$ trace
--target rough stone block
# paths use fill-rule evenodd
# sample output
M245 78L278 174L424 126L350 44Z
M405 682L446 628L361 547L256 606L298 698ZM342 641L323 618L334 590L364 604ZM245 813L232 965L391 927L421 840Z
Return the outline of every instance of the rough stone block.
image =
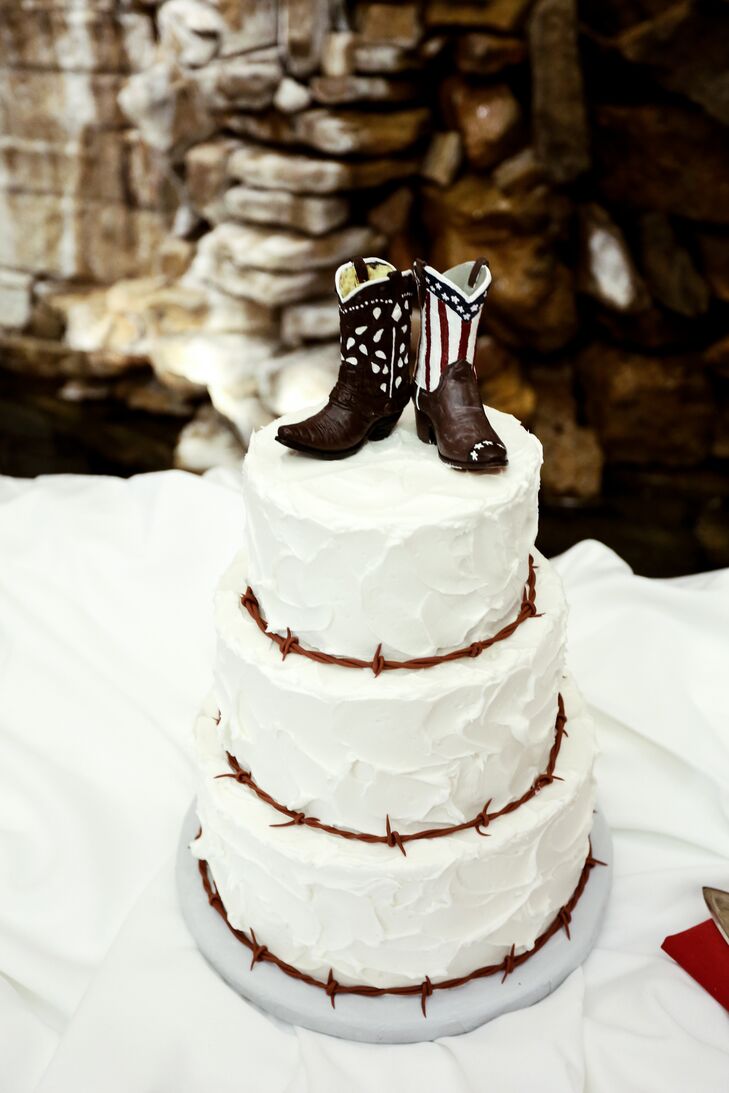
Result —
M533 0L490 0L486 2L475 0L464 2L460 0L428 0L425 7L425 23L430 27L482 28L493 29L505 32L514 31L523 24Z
M463 158L463 144L461 135L456 129L445 132L438 132L433 135L422 165L421 174L425 179L441 187L449 186L456 177Z
M474 168L482 170L492 167L518 148L522 134L522 113L516 98L505 84L488 87L474 87L457 78L446 82L442 92L447 120L462 134L466 157Z
M292 305L283 310L281 320L281 340L288 346L298 346L309 341L323 341L337 339L339 332L339 309L336 300L327 299Z
M309 90L314 101L323 105L342 105L360 103L380 102L390 104L413 101L418 98L418 89L414 82L405 78L393 79L382 76L348 74L341 76L313 76L309 82Z
M416 160L407 158L389 159L384 158L361 162L317 158L297 153L265 148L254 144L244 144L229 157L227 168L229 176L254 187L286 190L296 193L313 193L322 194L373 187L415 174L418 164Z
M579 373L585 392L589 421L596 429L609 461L691 466L701 462L709 455L712 446L714 419L714 399L703 363L699 357L651 357L631 352L613 345L595 344L583 351L578 360Z
M419 6L413 3L402 3L394 4L371 2L357 4L356 13L357 31L364 42L387 42L406 48L414 48L419 42L422 35Z
M429 123L430 115L426 107L385 113L325 110L321 108L314 108L291 116L283 116L274 112L261 115L243 114L228 119L231 126L238 132L261 141L287 145L303 145L331 155L386 155L409 148L423 135Z
M324 39L330 28L330 11L329 4L304 0L278 0L278 42L287 70L297 77L306 76L311 74L318 66Z
M337 197L322 197L310 195L296 195L286 191L262 190L240 185L228 189L223 198L223 209L228 219L295 229L313 235L322 235L344 224L349 216L349 204L345 199Z
M0 27L0 52L4 67L40 70L65 70L83 72L126 73L144 68L153 62L155 46L152 21L148 14L133 12L94 10L91 4L81 7L59 7L47 9L4 3Z
M31 317L32 307L33 276L14 270L0 268L0 326L6 329L21 330L26 326Z
M0 264L26 271L55 277L84 279L108 282L150 269L168 228L168 218L155 211L133 209L125 205L89 203L65 196L0 191L0 222L4 225L0 235Z
M123 77L117 74L104 74L74 71L53 71L0 69L0 134L10 136L63 143L78 138L90 129L123 126L123 117L117 102L117 96L123 85Z
M283 231L272 232L259 227L232 223L224 223L217 226L206 239L207 245L226 257L239 269L256 269L274 272L304 271L335 267L352 255L377 253L383 242L382 237L368 227L349 227L318 237Z
M456 65L460 71L469 75L491 76L501 72L505 69L523 63L527 55L526 43L518 38L511 38L492 34L475 32L460 36L456 43Z

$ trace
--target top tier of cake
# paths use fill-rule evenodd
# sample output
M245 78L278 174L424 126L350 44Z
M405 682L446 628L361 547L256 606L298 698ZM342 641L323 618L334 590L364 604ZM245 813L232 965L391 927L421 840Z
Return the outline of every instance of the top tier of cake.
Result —
M345 461L325 462L298 455L275 443L276 423L256 433L244 465L248 579L271 629L284 634L288 628L307 646L340 655L370 658L381 642L384 657L405 659L444 653L491 635L517 614L528 572L528 559L537 531L537 498L542 451L540 443L512 417L491 409L488 415L509 451L509 467L501 474L485 476L456 472L439 461L436 449L418 441L411 411L387 440L366 444L360 452ZM281 420L298 420L299 414Z

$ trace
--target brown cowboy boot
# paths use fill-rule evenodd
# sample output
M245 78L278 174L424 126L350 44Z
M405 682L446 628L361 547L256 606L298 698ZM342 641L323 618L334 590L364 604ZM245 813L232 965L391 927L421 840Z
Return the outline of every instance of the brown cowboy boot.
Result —
M417 433L422 442L437 444L440 460L462 471L497 472L508 465L506 448L488 421L479 392L474 363L477 329L491 275L484 258L454 266L443 274L419 260L415 263L421 306L420 339L414 386Z
M409 400L411 389L409 366L410 330L414 286L412 272L400 273L391 264L380 259L359 257L339 267L334 278L340 302L340 328L341 362L338 379L324 408L304 421L280 426L276 438L282 445L321 459L339 459L353 454L368 440L382 440L391 433Z

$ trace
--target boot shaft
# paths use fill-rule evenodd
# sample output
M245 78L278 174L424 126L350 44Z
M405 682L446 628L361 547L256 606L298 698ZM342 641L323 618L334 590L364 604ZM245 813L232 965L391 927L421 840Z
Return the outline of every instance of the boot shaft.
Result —
M488 266L483 259L462 263L442 273L421 262L415 265L421 304L421 324L415 378L416 387L434 391L448 366L465 358L473 367L479 322L491 276Z
M389 263L377 258L355 259L338 267L335 282L340 302L340 338L341 364L338 388L344 388L367 402L380 402L384 399L400 405L408 400L410 385L409 363L411 319L415 291L413 274L409 271L401 273Z

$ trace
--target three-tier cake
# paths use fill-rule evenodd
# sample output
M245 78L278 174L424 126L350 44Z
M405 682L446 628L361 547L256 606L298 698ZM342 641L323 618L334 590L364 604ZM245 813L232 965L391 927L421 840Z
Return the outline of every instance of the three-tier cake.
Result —
M509 450L509 468L494 476L458 474L438 460L436 449L419 443L410 414L386 440L369 444L345 462L313 461L275 444L276 423L256 433L244 466L245 518L244 548L223 578L216 599L218 646L213 694L195 729L201 774L197 808L201 833L192 845L211 902L242 942L241 961L275 963L277 971L323 989L333 1004L340 995L414 994L425 1012L428 996L478 976L507 975L568 924L592 866L594 734L590 718L565 669L565 603L559 577L535 548L541 445L513 417L490 410L490 417Z

